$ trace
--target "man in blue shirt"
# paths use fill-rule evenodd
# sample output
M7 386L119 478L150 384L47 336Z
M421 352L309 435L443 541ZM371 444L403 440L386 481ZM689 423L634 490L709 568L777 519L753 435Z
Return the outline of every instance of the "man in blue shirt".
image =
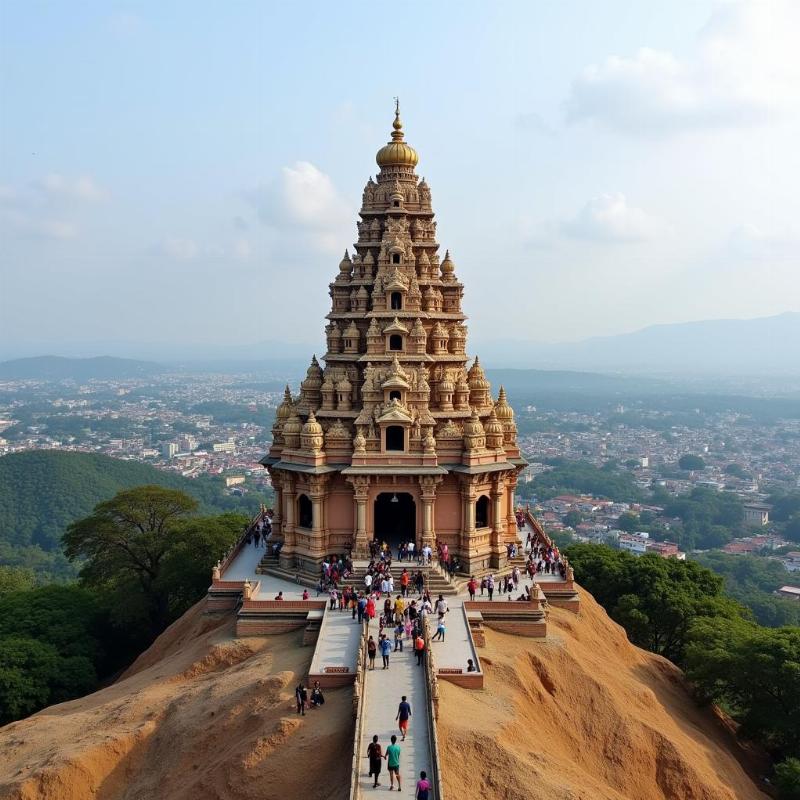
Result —
M383 661L383 669L388 669L389 665L389 656L392 646L390 641L385 634L381 634L379 645Z
M408 730L409 720L412 713L410 703L407 702L407 698L404 694L401 699L398 709L396 720L399 720L399 728L402 735L402 739L404 742Z

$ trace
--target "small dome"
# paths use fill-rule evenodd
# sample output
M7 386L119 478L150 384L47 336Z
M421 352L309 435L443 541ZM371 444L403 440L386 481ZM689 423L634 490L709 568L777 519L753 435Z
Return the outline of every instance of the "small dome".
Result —
M350 275L352 270L352 262L350 258L347 250L346 250L343 258L340 263L340 272L344 275Z
M503 432L503 426L499 421L493 408L485 427L485 431L487 435L492 434L498 434L502 436Z
M285 389L283 400L276 412L276 418L279 420L287 420L291 416L292 410L292 397L288 384Z
M399 114L399 105L398 103L393 124L392 140L379 150L376 156L376 162L382 168L388 166L404 166L415 167L420 159L414 149L404 141L404 135L402 131L402 124Z
M494 407L494 412L499 420L503 422L509 421L513 421L514 415L512 407L508 404L505 389L501 385L498 397Z
M440 266L440 269L443 276L448 277L452 277L455 270L455 265L451 258L448 250L445 255L445 257Z
M300 434L303 426L299 417L296 412L293 412L284 426L283 431L284 435L296 434Z
M352 385L346 376L336 383L336 387L337 391L344 392L350 392L352 389Z
M302 434L307 436L310 435L322 435L323 431L321 425L317 422L312 410L311 410L307 422L302 427Z

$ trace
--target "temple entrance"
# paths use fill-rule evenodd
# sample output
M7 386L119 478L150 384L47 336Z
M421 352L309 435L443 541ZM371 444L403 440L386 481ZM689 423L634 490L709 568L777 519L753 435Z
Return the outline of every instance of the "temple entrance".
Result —
M395 551L400 542L416 540L416 508L414 500L411 494L402 492L389 492L378 494L374 504L374 538L380 541L386 541Z

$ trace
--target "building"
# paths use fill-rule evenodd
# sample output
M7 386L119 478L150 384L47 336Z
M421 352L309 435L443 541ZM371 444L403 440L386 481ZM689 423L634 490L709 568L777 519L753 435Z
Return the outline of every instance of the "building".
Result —
M795 600L796 601L800 601L800 587L791 586L787 585L779 588L776 592L779 596Z
M178 445L173 442L167 442L161 445L161 450L162 456L166 459L172 459L178 452Z
M754 504L744 504L744 520L747 525L756 527L760 527L769 523L769 506Z
M330 289L332 304L326 328L327 348L323 368L314 356L297 398L287 390L275 418L272 447L261 463L268 468L277 499L272 534L283 538L281 561L285 567L312 570L328 554L350 551L357 557L367 557L371 539L390 541L416 540L418 546L446 543L451 554L458 556L465 570L501 565L506 559L506 543L516 539L514 492L519 472L526 464L517 447L515 418L502 386L496 402L477 356L471 364L466 352L467 330L461 304L464 289L448 251L440 258L429 185L415 174L418 153L405 142L398 109L390 141L377 153L378 175L364 186L355 254L345 253Z
M630 552L636 555L641 555L647 551L649 535L647 532L638 532L636 533L620 533L618 539L618 544L620 549Z
M215 453L226 453L231 454L235 453L236 447L235 442L231 441L216 443L212 444L212 451Z

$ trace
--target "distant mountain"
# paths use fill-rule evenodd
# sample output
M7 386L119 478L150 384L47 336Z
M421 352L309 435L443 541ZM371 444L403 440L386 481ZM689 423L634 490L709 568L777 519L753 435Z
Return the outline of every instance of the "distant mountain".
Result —
M165 372L167 368L154 362L104 356L89 358L68 358L48 355L0 362L0 379L60 380L71 379L81 381L93 379L121 379L146 376Z
M585 393L596 395L617 394L623 392L651 392L661 390L665 387L664 382L651 378L614 375L575 371L524 369L487 369L486 373L495 393L501 384L510 393L521 393L532 394L546 392Z
M614 336L596 337L572 343L540 344L521 341L489 341L475 344L474 348L486 364L493 367L528 367L642 373L757 375L762 374L800 374L800 312L789 312L776 316L743 320L710 320L676 324L654 325L635 332Z

